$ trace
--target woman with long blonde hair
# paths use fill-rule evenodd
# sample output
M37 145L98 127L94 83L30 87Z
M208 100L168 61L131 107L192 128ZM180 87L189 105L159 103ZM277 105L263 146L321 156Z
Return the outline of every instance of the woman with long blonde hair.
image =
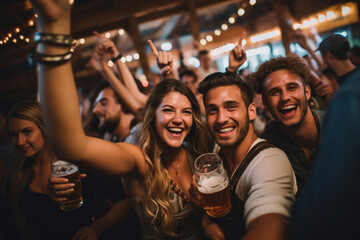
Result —
M200 113L199 106L194 95L184 84L177 80L164 80L157 85L148 99L145 109L142 143L141 147L125 143L113 143L86 136L83 131L78 107L76 103L77 98L73 74L69 60L72 54L69 50L69 42L55 39L70 39L70 6L67 0L59 1L51 1L33 0L32 4L39 17L37 47L35 55L39 63L38 69L40 88L40 98L46 120L46 126L50 143L55 152L59 157L76 163L90 166L94 169L110 174L122 177L126 193L132 200L137 213L142 222L144 239L203 239L199 216L195 209L189 201L190 197L189 190L192 179L192 152L198 154L207 152L206 143L209 139L205 125L200 120ZM190 151L186 148L184 143L187 137L190 141Z

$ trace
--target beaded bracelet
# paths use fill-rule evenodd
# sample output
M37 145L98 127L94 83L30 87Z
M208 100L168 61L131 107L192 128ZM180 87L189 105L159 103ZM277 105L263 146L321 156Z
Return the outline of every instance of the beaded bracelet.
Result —
M71 35L59 34L44 33L36 32L34 35L34 42L37 43L46 43L54 45L65 46L70 46L68 47L74 46L76 45L76 41L77 40L73 39Z
M123 55L120 53L115 57L111 58L111 61L114 63L118 60L122 58Z
M71 49L70 51L64 54L54 55L46 54L35 52L36 51L31 52L31 56L34 61L41 63L62 63L66 62L70 60L73 54L73 50Z

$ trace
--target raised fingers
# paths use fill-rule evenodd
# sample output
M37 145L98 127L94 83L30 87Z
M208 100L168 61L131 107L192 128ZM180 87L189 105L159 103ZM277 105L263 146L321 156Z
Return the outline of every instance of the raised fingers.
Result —
M155 46L152 41L153 40L148 39L147 41L151 50L155 57L158 57L158 52Z

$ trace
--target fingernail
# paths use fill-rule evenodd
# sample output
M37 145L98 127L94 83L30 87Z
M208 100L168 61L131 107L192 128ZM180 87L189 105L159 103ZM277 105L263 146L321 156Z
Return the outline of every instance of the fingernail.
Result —
M76 185L73 183L72 182L70 186L73 187Z

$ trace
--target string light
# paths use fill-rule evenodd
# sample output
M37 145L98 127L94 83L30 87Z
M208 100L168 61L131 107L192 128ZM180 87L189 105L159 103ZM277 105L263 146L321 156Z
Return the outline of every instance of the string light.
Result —
M126 58L125 57L121 57L121 59L120 59L122 63L125 63L126 62Z
M234 17L230 17L228 20L230 24L236 23L235 22L235 18Z
M29 20L28 23L29 26L33 26L34 25L34 21L33 20Z
M226 24L222 24L221 29L222 27L222 30L226 31L228 29L228 25Z
M124 29L120 28L122 29L119 29L118 33L120 34L118 35L122 35L120 36L124 35L125 32Z
M255 5L256 1L257 0L250 0L249 3L251 5Z
M133 56L134 59L137 60L140 58L140 55L137 53L136 52Z
M212 42L213 41L213 37L211 35L207 35L206 38L207 43L208 42Z
M203 46L207 44L207 41L205 39L201 39L200 42L201 46L202 44Z
M217 36L221 35L221 31L218 29L214 31L214 34Z
M342 9L342 16L346 16L350 14L350 7L347 6L343 6Z
M83 45L84 43L85 45L85 39L83 38L82 37L79 41L79 43Z
M106 33L105 34L105 38L109 39L111 36L112 35L108 32Z
M20 28L18 27L14 30L18 33L20 32Z
M245 14L245 10L242 8L241 7L238 11L238 14L239 16L243 16Z

